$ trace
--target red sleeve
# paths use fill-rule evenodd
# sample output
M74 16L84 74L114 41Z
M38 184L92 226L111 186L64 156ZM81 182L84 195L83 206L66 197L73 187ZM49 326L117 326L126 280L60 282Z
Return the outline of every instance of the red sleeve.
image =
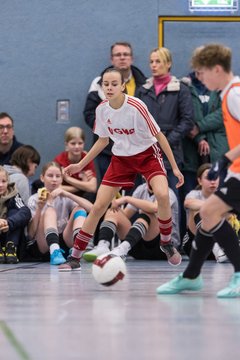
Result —
M70 164L68 160L67 152L63 152L59 154L54 158L54 161L58 163L61 167L65 167L69 165Z

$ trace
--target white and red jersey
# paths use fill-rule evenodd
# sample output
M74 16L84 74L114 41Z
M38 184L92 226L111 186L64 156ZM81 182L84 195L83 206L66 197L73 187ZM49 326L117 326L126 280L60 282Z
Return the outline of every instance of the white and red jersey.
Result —
M155 135L160 132L160 128L150 113L147 107L140 99L127 95L125 95L125 99L123 105L118 109L113 109L109 104L109 100L104 100L96 109L96 115L94 133L101 137L109 137L114 143L112 149L113 154L117 156L131 156L140 153L144 151L157 142Z

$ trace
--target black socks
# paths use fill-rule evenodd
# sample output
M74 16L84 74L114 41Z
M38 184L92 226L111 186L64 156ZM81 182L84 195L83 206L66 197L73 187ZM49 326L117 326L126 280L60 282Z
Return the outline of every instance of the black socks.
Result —
M129 242L129 243L131 247L132 248L142 239L145 234L147 230L145 226L142 222L138 222L136 220L130 229L124 240Z
M204 262L212 250L214 244L214 240L212 235L209 233L200 228L197 233L195 239L192 243L192 250L191 250L189 262L187 267L182 276L190 279L194 279L199 275Z
M110 221L103 221L100 226L98 240L98 242L102 240L108 241L111 245L111 241L113 237L116 233L116 224Z
M59 244L59 236L57 230L54 228L50 228L46 230L45 235L46 240L49 247L53 244Z
M195 238L195 241L193 241L190 257L189 263L186 269L183 274L183 277L194 279L200 274L201 268L205 260L210 253L213 247L215 241L223 248L226 255L232 264L235 272L240 272L240 248L237 235L230 225L226 220L223 220L218 224L209 232L204 231L202 228L199 229Z
M211 232L213 234L215 241L217 241L219 245L223 248L225 253L229 260L232 264L235 272L240 272L240 248L237 235L229 223L225 220L220 227L219 226L216 230L212 229Z

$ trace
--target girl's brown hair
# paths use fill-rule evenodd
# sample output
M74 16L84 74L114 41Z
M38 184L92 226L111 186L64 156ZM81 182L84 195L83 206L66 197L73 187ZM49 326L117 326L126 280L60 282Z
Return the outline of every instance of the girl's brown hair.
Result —
M206 170L211 168L212 166L212 164L210 163L205 163L203 164L198 168L197 173L197 178L201 178L202 175L205 171Z
M123 74L119 69L115 68L109 68L105 70L102 75L101 81L102 83L103 77L106 73L110 73L115 72L119 73L121 78L121 84L124 84L125 83Z
M50 161L52 162L47 162L42 168L41 175L44 176L49 167L55 167L59 169L62 175L62 169L60 165L56 162L54 161Z
M24 145L22 146L21 146L13 152L13 153L10 160L10 164L19 167L25 175L27 174L29 170L29 166L28 162L30 161L38 165L40 164L40 155L36 149L33 146L29 145Z
M198 168L197 173L197 179L201 179L202 176L205 171L210 169L212 166L212 164L210 163L205 163L203 164ZM199 183L196 187L197 190L201 189L201 185Z

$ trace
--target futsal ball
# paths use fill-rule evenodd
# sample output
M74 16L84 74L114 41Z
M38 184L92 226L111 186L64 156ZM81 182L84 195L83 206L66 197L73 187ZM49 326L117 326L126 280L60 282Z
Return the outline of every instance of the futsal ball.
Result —
M114 255L108 254L109 255L103 254L105 255L100 255L94 262L92 266L92 273L95 280L100 284L106 286L110 286L118 282L118 281L123 279L126 273L126 267L125 263L122 258Z

